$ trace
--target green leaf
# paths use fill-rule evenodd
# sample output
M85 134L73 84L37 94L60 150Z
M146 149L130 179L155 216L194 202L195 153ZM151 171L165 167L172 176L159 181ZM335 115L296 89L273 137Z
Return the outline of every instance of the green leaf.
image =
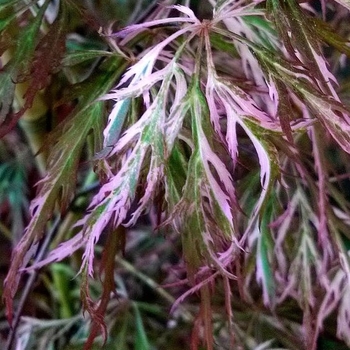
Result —
M51 270L53 279L53 288L52 293L58 298L60 312L59 313L60 318L68 318L73 316L73 308L74 306L71 293L70 286L70 282L73 277L74 279L74 274L72 270L68 265L60 263L56 263L51 266Z
M346 54L349 58L350 56L350 48L348 45L348 40L345 38L336 33L332 27L325 22L319 19L315 18L313 18L313 26L317 32L317 33L324 42L334 47L340 52Z
M235 46L232 41L233 40L227 40L222 36L214 32L213 32L211 33L210 34L210 41L212 46L219 51L224 52L235 58L239 58L239 54Z
M73 66L89 60L92 60L107 56L113 56L114 54L110 52L101 50L78 50L80 51L75 51L67 54L62 61L62 65L65 66Z
M24 95L25 102L20 111L16 113L16 118L24 114L27 109L31 108L35 97L38 92L46 87L50 82L50 77L56 70L59 67L65 51L66 29L66 12L64 2L63 2L57 18L49 28L47 33L39 42L35 49L35 53L28 72L22 74L19 80L22 81L30 80L28 87Z
M9 72L5 70L5 71L0 72L0 125L4 122L6 117L9 113L13 102L15 89L15 85L12 78L12 73L11 71Z
M130 322L130 318L129 314L125 313L122 318L122 324L120 328L118 329L118 333L116 338L115 343L118 344L118 348L121 350L128 350L128 344L127 346L128 339Z
M214 151L214 132L210 120L208 106L204 95L199 86L198 79L194 76L188 94L184 97L188 102L191 121L193 145L191 154L187 167L186 181L183 186L181 199L176 201L180 191L182 181L176 173L178 169L174 169L175 174L170 174L170 188L174 191L167 194L175 196L169 201L176 203L171 215L175 229L181 234L184 258L185 259L190 280L194 283L194 276L200 267L210 263L214 265L225 274L227 272L217 257L217 251L221 251L224 240L235 241L231 209L234 204L232 182L230 175L224 163ZM177 153L181 162L185 157ZM168 166L167 170L171 172L174 168Z
M13 252L12 263L5 282L5 287L4 296L9 307L8 312L11 312L12 306L12 299L16 291L19 280L18 270L26 265L29 257L34 252L29 248L38 242L55 208L56 201L59 201L61 210L65 210L73 197L75 192L76 174L82 150L86 140L88 133L98 125L103 113L103 103L99 102L82 111L67 123L64 134L55 145L50 154L48 162L48 172L46 176L39 184L39 192L36 197L32 202L30 207L32 218L28 226L24 235Z
M66 209L74 194L76 182L76 176L82 149L91 130L96 132L96 135L101 135L102 131L104 108L104 102L92 102L107 92L114 85L117 78L121 73L121 60L112 57L104 74L100 74L95 80L95 84L86 89L77 106L65 123L55 130L50 136L48 144L54 144L49 154L47 175L39 184L39 192L31 204L31 210L32 218L23 237L14 251L10 270L5 281L4 297L7 304L7 312L11 321L12 305L12 300L16 292L20 276L17 271L25 267L34 251L31 247L36 244L41 237L47 223L51 216L58 200L62 211Z
M350 11L350 0L334 0L346 8Z
M106 93L115 85L117 79L125 69L127 67L127 63L122 58L112 55L114 56L106 57L95 69L91 76L82 82L74 84L68 87L64 94L63 98L57 102L57 105L77 99L79 99L79 103L75 110L80 110Z
M257 270L258 278L262 282L264 298L264 303L269 306L274 307L276 302L276 289L273 270L271 264L272 266L273 248L273 243L272 238L270 232L269 225L273 220L273 209L275 206L274 199L269 197L269 203L266 207L265 211L261 215L260 233L258 237L257 252Z
M0 0L0 11L3 11L10 8L12 11L13 6L17 4L22 2L22 0ZM33 0L31 1L32 3L34 2ZM38 1L36 0L35 0L36 3Z
M133 306L135 318L135 327L136 335L135 339L134 348L136 350L150 350L150 346L146 331L144 327L143 321L141 315L141 314L137 305L137 303L133 303Z

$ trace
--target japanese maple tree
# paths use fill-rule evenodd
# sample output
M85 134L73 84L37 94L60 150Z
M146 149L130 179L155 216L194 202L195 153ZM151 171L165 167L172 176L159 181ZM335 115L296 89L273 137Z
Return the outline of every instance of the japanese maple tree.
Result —
M190 348L270 349L275 348L316 350L320 346L350 346L350 210L349 184L350 145L349 68L350 48L350 1L243 0L197 1L131 2L123 17L115 18L116 13L108 13L111 6L121 6L122 1L110 0L104 5L64 0L58 2L6 0L0 2L0 47L2 68L0 72L0 133L4 147L12 143L11 138L26 136L27 144L37 161L34 172L38 182L28 210L30 218L23 214L26 227L15 245L3 290L7 319L11 323L31 324L29 318L20 321L16 300L23 275L40 273L43 267L67 259L74 262L81 290L82 309L89 313L90 327L84 339L86 349L93 349L95 339L102 334L102 343L114 345L111 304L117 305L122 293L119 271L123 268L136 272L123 256L131 254L137 267L137 235L140 225L148 227L150 242L164 236L168 248L181 253L175 263L168 260L173 270L181 270L177 280L167 275L154 284L142 277L170 303L167 315L193 326ZM156 349L158 340L148 337L137 307L133 303L137 338L135 345L126 337L120 348ZM322 340L328 323L337 345ZM42 118L50 121L49 126L34 132L29 125L39 125ZM5 160L0 172L0 185L5 175ZM4 221L10 227L14 214ZM0 187L5 197L12 192Z

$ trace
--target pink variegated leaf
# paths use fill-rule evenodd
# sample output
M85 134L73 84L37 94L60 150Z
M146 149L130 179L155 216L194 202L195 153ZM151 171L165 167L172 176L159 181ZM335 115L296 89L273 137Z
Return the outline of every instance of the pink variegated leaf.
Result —
M37 244L40 239L47 224L54 210L57 201L59 201L62 211L66 210L67 206L74 196L75 186L75 180L82 149L88 135L92 129L97 128L96 132L102 132L100 122L102 118L103 108L102 102L99 102L94 105L82 110L80 114L77 115L67 123L65 132L59 139L57 143L53 148L50 154L48 165L49 170L47 175L39 182L39 191L36 198L32 202L30 208L32 217L30 222L26 229L25 233L14 252L12 258L12 263L5 281L4 297L7 303L8 313L11 313L12 307L12 300L18 286L20 274L18 274L18 270L24 269L30 258L26 253L31 251L31 246Z
M189 101L186 95L187 91L187 85L186 81L185 76L180 68L176 67L174 73L176 87L175 91L174 102L170 108L169 114L166 118L164 127L166 131L165 137L165 141L168 152L173 148L174 143L176 139L179 135L182 125L184 119L190 107Z
M194 23L199 24L198 19L197 21L196 17L192 18L176 17L170 17L172 18L167 18L154 20L138 24L133 24L118 31L118 32L111 34L111 36L115 37L119 37L123 38L134 32L139 33L149 28L149 27L158 26L164 24L177 23L181 22L188 23ZM183 6L175 5L173 5L179 7L183 8Z
M222 245L226 242L234 242L238 245L232 212L232 208L235 204L235 193L231 176L222 160L218 157L212 149L212 141L208 139L212 133L208 107L200 89L196 84L192 84L192 88L189 93L190 109L192 120L192 130L194 141L193 150L188 167L188 173L191 174L186 180L182 193L182 197L175 206L172 216L178 220L180 225L187 233L182 235L185 259L191 281L194 277L196 271L207 261L214 265L218 271L230 278L235 278L227 269L228 261L224 262L219 258ZM175 222L175 228L179 227ZM196 249L190 249L195 245Z
M172 305L170 312L171 313L173 313L186 298L191 295L197 292L204 286L210 283L215 280L215 279L218 275L218 273L216 272L205 279L200 281L193 286L184 293L177 299L175 301Z
M199 25L191 25L177 31L159 43L150 50L134 65L126 72L121 80L118 85L119 87L133 77L129 85L135 85L139 81L145 79L149 77L153 69L155 63L161 54L165 47L177 38L187 32L190 32L196 29Z
M268 226L272 219L273 209L274 204L272 197L260 214L261 219L260 222L260 227L256 226L257 243L256 256L256 270L257 281L261 283L263 291L263 296L264 304L273 308L276 303L276 286L274 272L272 268L272 260L274 256L274 249L271 237L271 233Z
M341 293L341 299L339 307L338 315L337 320L337 335L339 338L344 340L348 347L350 347L350 307L349 303L350 297L350 285L348 281L344 279L344 288ZM350 1L349 3L349 10L350 8Z
M272 118L263 111L257 107L255 102L252 97L240 88L234 85L230 82L220 78L216 78L215 85L218 95L222 101L225 101L231 105L234 109L238 115L249 115L262 125L270 124L272 122Z
M146 210L155 194L156 194L158 190L158 186L162 178L163 174L163 170L161 166L157 166L157 163L160 163L159 159L158 162L152 157L150 166L150 170L148 174L146 179L147 183L145 191L142 197L138 203L137 209L132 213L129 221L124 225L127 226L134 225L142 213Z
M190 280L192 281L199 268L209 262L215 266L218 271L230 278L235 278L226 268L229 263L228 260L225 266L219 257L219 253L223 247L224 242L230 242L234 241L238 244L234 229L232 208L235 204L235 194L231 176L225 165L212 149L213 139L209 136L213 133L209 117L209 111L204 97L198 86L193 82L187 96L192 121L193 149L188 165L188 176L182 190L181 197L174 203L174 207L170 217L174 219L171 222L174 228L187 232L182 235L184 251L184 257L186 262ZM167 174L168 187L172 188L171 179L176 177L169 168ZM170 204L174 200L169 198ZM174 195L179 196L178 192Z
M316 35L318 26L316 22L312 22L312 20L304 14L299 5L292 1L287 1L288 6L284 7L278 2L271 1L274 5L272 6L275 12L282 13L286 16L286 20L280 21L281 23L280 32L287 32L288 37L287 42L291 44L287 48L292 56L295 52L305 67L307 67L311 74L316 80L317 87L325 94L331 95L335 100L339 101L339 98L332 84L337 83L335 78L328 68L328 63L321 51L321 40L323 39ZM296 21L299 26L293 26ZM280 17L275 16L277 22ZM277 6L278 10L274 7ZM347 119L346 115L343 116Z
M219 13L221 14L214 19L219 20L223 20L228 19L234 17L253 16L264 16L266 12L261 9L255 8L256 4L252 3L247 5L240 8L230 10L226 11L222 11L222 13ZM262 3L263 0L261 0Z
M220 116L217 95L216 97L215 84L215 79L214 79L212 70L211 69L208 73L208 77L206 87L206 97L210 114L210 118L216 133L221 139L222 137L222 133L220 121Z
M238 147L237 126L237 120L238 116L234 112L227 103L224 103L225 107L228 112L227 117L227 125L226 140L234 166L237 162L238 152Z
M200 24L200 22L197 17L196 17L194 13L189 7L180 5L174 5L170 7L178 10L178 11L183 13L184 14L185 14L197 24Z
M151 151L151 158L148 173L146 180L146 186L144 193L139 201L137 209L132 213L131 218L126 225L134 224L138 218L147 208L158 191L157 187L160 183L164 175L163 171L164 163L167 159L167 157L172 147L173 146L168 144L169 149L164 149L164 143L163 134L165 130L166 106L167 92L169 91L171 82L172 74L171 74L164 80L158 95L153 104L155 110L151 113L150 113L148 118L150 125L149 129L144 128L144 134L142 139L145 140L145 144L150 143ZM148 110L145 114L148 114Z
M231 255L228 259L224 259L224 257L227 257L226 252L221 252L215 249L207 249L207 253L210 258L210 262L215 266L217 270L224 278L228 278L231 280L237 280L237 276L228 271L228 267L236 257L236 254L230 250ZM211 235L212 225L207 218L203 218L206 223L206 233L203 234L203 241L207 247L217 246L213 240ZM238 248L238 240L235 240L234 244L236 245L236 248ZM203 207L202 210L206 210ZM201 272L204 268L202 267Z
M81 271L86 270L91 277L93 272L94 249L95 245L103 231L111 221L116 228L123 223L125 225L134 223L146 208L157 191L157 187L162 176L162 165L165 153L164 146L163 137L167 94L172 80L172 73L170 73L163 82L159 91L151 106L136 123L131 126L118 141L111 151L110 156L123 151L128 151L132 146L132 152L126 154L126 158L120 170L107 183L102 186L100 190L93 199L90 206L91 213L84 218L82 231L88 236L82 264ZM131 213L131 217L128 222L124 222L132 203L136 197L136 192L139 185L142 167L146 161L149 162L149 166L146 189L136 209ZM149 151L151 159L145 158Z
M348 291L348 282L346 276L342 270L338 270L338 271L332 279L323 299L320 306L318 307L318 311L316 323L318 329L322 330L324 321L336 308L341 301L344 296L344 289ZM338 315L338 320L342 320L340 321L343 322L347 319L342 319L345 315L340 313L344 312L348 308L346 304L342 304L345 306L345 310L340 311ZM345 324L338 324L338 332L342 333L345 327Z
M208 183L212 190L218 204L229 222L232 222L231 206L231 202L234 198L235 192L232 182L232 178L227 168L220 158L215 153L211 148L210 144L208 141L208 137L210 137L210 127L205 120L208 116L209 112L206 101L202 93L199 89L194 88L194 91L191 103L194 127L193 127L196 133L194 136L198 143L199 152L202 161L203 167ZM214 175L210 169L210 165L213 166L219 177L221 184L218 183ZM221 189L222 185L224 186L226 193Z
M121 224L126 217L129 209L135 196L139 176L144 157L147 150L137 147L130 155L129 159L125 163L119 172L109 182L102 186L99 192L94 198L90 206L92 212L85 217L81 222L83 235L87 236L85 251L84 251L82 264L80 272L86 270L89 276L93 276L93 266L95 246L106 226L113 220L113 224L117 227Z
M233 44L234 44L239 54L241 59L240 64L246 77L253 80L257 86L263 86L265 85L263 72L261 68L253 54L249 49L249 47L244 41L248 40L246 41L257 43L261 41L259 34L256 30L252 30L248 24L239 17L229 17L223 19L223 22L227 28L227 30L220 29L216 27L214 30L217 33L228 37L232 39L235 37L241 37L245 39L242 41L238 40L233 40ZM276 41L273 35L270 34L269 42L271 42L271 44Z
M350 0L335 0L335 1L346 8L350 11Z
M39 269L50 264L54 262L58 262L70 256L79 249L83 247L87 240L87 236L84 236L81 232L70 239L58 245L58 247L53 250L49 253L47 257L36 263L35 263L28 267L24 267L22 271L27 272L37 269ZM77 223L77 227L78 225L80 223Z
M301 96L305 104L325 127L342 148L348 153L350 152L350 139L349 134L350 126L349 119L350 112L342 103L319 92L315 86L315 81L310 77L305 74L299 69L294 67L289 63L281 58L273 58L267 50L262 50L253 45L252 47L256 52L256 56L264 62L268 66L270 71L274 71L272 74L290 87L297 95Z
M257 154L260 166L260 176L261 190L259 198L256 203L245 232L244 236L248 235L250 231L256 227L256 223L269 195L276 178L277 178L279 169L277 151L275 147L264 135L264 129L262 128L248 117L238 121L240 125L246 133L253 144Z
M334 75L330 72L328 67L329 65L324 56L312 47L311 46L311 51L316 62L319 70L323 78L323 83L325 83L329 90L322 91L327 94L330 90L332 96L336 99L339 99L333 86L332 87L332 83L337 84L337 80Z
M172 70L169 70L168 74L164 77L162 85L158 93L158 95L152 103L151 105L140 118L137 122L132 125L122 136L112 149L110 155L114 155L124 149L131 142L137 140L137 137L142 134L145 129L150 123L154 123L154 125L157 125L157 130L163 131L165 124L165 106L167 95L173 75ZM156 118L158 115L160 118ZM105 144L107 141L105 138ZM105 134L108 136L108 133Z
M166 123L166 128L167 132L165 136L165 141L167 146L167 150L171 150L177 138L185 140L188 145L192 145L192 141L187 139L180 133L182 124L190 107L187 97L177 105L171 108L171 113L169 114L169 118Z
M314 115L316 116L329 132L337 143L342 147L345 152L350 153L350 124L348 121L350 117L350 111L344 106L340 103L325 96L323 96L315 92L311 92L303 87L300 89L305 99L305 102L311 110ZM343 119L342 115L347 115L346 121Z
M203 161L203 165L204 169L209 185L218 204L229 222L232 222L233 219L231 211L231 202L234 197L235 192L232 183L232 178L226 167L222 161L211 149L208 142L206 140L204 133L201 133L202 140L201 143L201 153ZM215 178L214 175L210 169L210 166L213 166L219 177L221 183L224 187L228 194L227 194L222 190L220 185Z
M112 110L109 115L108 119L108 123L103 133L104 137L104 147L112 147L116 144L119 139L122 129L124 123L130 107L131 101L130 99L124 99L116 102Z
M214 8L214 19L216 15L217 17L221 14L225 14L230 11L233 10L238 10L242 8L243 8L243 12L246 7L256 6L257 5L263 1L264 0L254 0L250 2L251 3L246 6L239 2L231 0L227 0L229 1L217 1Z

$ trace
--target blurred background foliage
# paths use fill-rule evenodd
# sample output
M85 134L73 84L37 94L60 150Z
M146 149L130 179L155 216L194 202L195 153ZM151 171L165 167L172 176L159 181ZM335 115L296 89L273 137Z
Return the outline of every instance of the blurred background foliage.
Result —
M48 9L37 33L25 32L31 12L39 13L43 2L32 1L0 0L0 50L2 65L7 70L20 68L15 85L2 72L0 92L4 98L1 107L2 113L7 108L22 115L19 124L11 129L0 141L0 257L1 277L3 281L10 262L10 254L28 223L29 202L35 197L35 185L45 173L47 154L57 126L64 122L74 108L79 108L81 93L94 96L93 85L111 74L108 68L114 58L110 55L108 38L99 35L100 28L110 26L113 32L129 24L142 22L152 11L156 11L158 1L148 0L65 0L64 24L62 24L65 50L60 63L48 69L50 78L42 77L43 84L37 87L38 92L31 105L26 107L22 97L29 84L23 77L31 74L32 68L22 55L34 54L28 40L37 40L48 31L58 12L58 1L47 2ZM193 295L186 299L174 313L170 314L172 303L186 291L186 286L176 282L186 277L179 236L163 229L153 232L149 216L144 216L136 226L126 231L128 237L124 253L117 256L114 278L117 286L115 293L108 305L105 320L108 336L104 349L135 350L165 349L170 350L189 349L193 340L193 329L200 304L198 295ZM15 309L23 315L16 328L16 334L11 332L2 307L0 327L1 333L0 348L10 350L12 346L19 350L82 349L88 337L90 329L90 315L81 313L80 286L82 282L78 273L81 259L78 254L36 272L32 272L21 282L20 291L27 291L15 301ZM272 313L263 304L260 288L254 284L250 293L255 299L242 302L238 285L233 287L232 306L237 350L290 349L303 350L303 315L301 307L295 300L287 299ZM91 159L99 141L92 138L84 147L84 155L79 165L77 194L68 205L64 215L56 215L48 230L53 234L42 245L54 246L72 233L72 223L81 218L98 186L98 178L94 171ZM223 282L219 280L212 302L215 349L232 349L225 314L225 299ZM259 183L256 157L250 157L249 146L241 154L242 169L240 175L243 179L238 188L243 194L248 186L252 189ZM340 350L349 348L336 337L336 314L330 314L318 342L318 350ZM212 7L205 1L182 1L183 5L190 5L199 18L208 18ZM339 93L348 103L350 94L349 64L339 67L340 77L344 82ZM90 282L91 297L98 299L102 292L97 273L95 282ZM340 154L332 150L331 157L336 165L345 166ZM8 60L22 60L28 66L20 67L19 63L13 67L5 66ZM103 343L102 333L96 339L92 348L100 349ZM97 245L97 270L102 258L102 248ZM115 84L113 80L102 87L106 92ZM343 181L344 188L339 190L349 191L348 179ZM143 43L136 50L144 50ZM246 202L254 200L252 195Z

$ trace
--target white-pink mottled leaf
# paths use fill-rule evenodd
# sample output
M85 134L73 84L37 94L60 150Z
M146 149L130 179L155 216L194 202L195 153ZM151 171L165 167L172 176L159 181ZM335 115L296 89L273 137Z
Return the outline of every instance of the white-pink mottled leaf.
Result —
M12 263L5 281L6 291L4 295L8 303L8 308L10 311L13 296L18 287L19 279L19 275L18 270L24 269L30 258L29 254L33 254L31 247L36 245L41 237L52 214L58 200L62 209L65 210L73 198L76 184L75 178L79 163L82 150L86 140L87 136L92 129L100 127L99 124L103 107L102 102L98 102L84 110L79 113L66 124L65 133L60 136L57 143L53 147L50 153L48 164L48 173L39 183L39 190L37 195L30 205L30 210L32 218L26 229L24 234L13 253L12 259Z
M156 83L164 79L164 77L168 74L172 67L168 65L164 68L158 71L151 73L149 71L149 67L153 68L149 61L147 65L144 68L144 73L139 73L139 69L142 69L142 67L135 65L124 75L122 80L119 85L123 84L126 81L132 76L134 76L128 87L118 88L103 96L100 100L105 100L114 99L118 101L129 98L133 98L139 96L146 91L150 90ZM144 77L147 76L147 78Z
M133 24L122 29L115 33L111 34L111 36L124 38L125 37L131 33L135 32L139 33L149 28L150 27L156 26L164 24L181 22L188 23L198 22L198 19L197 22L194 18L174 17L170 17L172 18L168 18L158 19L142 23L137 24Z
M184 300L189 296L199 291L202 287L211 282L218 276L218 272L217 272L215 273L214 273L207 278L201 281L197 282L194 286L189 289L184 293L177 299L176 299L171 308L170 313L171 314L175 311Z
M340 103L325 96L320 95L314 92L311 92L307 89L302 88L301 91L304 96L306 104L309 106L313 113L321 122L327 129L334 139L345 152L350 153L350 125L348 121L350 116L350 112ZM344 114L348 116L345 120L342 116L345 115Z
M70 256L79 249L86 243L87 237L80 233L75 235L70 239L60 244L54 249L49 253L47 257L40 261L31 265L31 266L24 268L23 271L28 272L45 266L51 263L60 261L69 256Z
M345 284L344 289L342 292L341 297L342 297L340 302L337 320L337 335L339 338L344 340L346 344L350 347L350 284L348 280L343 284Z
M177 31L159 43L150 50L134 65L126 72L118 85L119 86L125 83L134 75L129 85L134 85L139 80L148 78L152 71L155 63L158 57L167 45L169 44L177 38L187 32L190 32L194 30L199 26L196 25L188 25L190 26L181 29Z
M89 275L92 275L93 271L94 248L103 231L111 221L116 228L122 224L126 225L134 223L146 208L157 190L157 186L162 176L162 170L165 154L163 147L163 137L165 121L165 112L167 96L174 72L170 71L164 79L156 97L149 108L143 114L139 120L126 130L124 134L114 146L109 156L125 152L125 156L120 170L105 183L92 200L89 208L92 212L84 218L82 232L88 236L82 264L81 271L87 269ZM150 151L149 167L145 191L136 208L131 215L129 221L125 222L129 209L135 198L142 167L146 161L145 156Z
M185 14L197 24L200 24L200 22L197 18L194 13L189 7L180 5L174 5L170 7L178 10L178 11L183 13Z
M350 0L335 0L335 1L346 8L350 11Z
M135 196L140 170L147 149L136 148L132 153L119 172L109 182L102 186L99 192L94 198L90 205L91 213L85 216L82 230L83 234L87 236L86 247L83 256L83 260L80 272L87 268L88 273L91 277L93 274L93 265L95 245L109 222L114 218L113 224L118 227L126 217L128 211Z
M209 145L205 135L202 130L199 134L201 141L201 146L200 150L203 161L203 166L210 186L213 192L213 196L214 196L221 209L230 223L233 219L231 211L231 201L234 197L235 191L232 182L232 178L226 167L222 161L212 150ZM220 185L215 178L212 173L210 169L210 164L212 165L217 173L222 184L229 195L228 195L222 190Z

